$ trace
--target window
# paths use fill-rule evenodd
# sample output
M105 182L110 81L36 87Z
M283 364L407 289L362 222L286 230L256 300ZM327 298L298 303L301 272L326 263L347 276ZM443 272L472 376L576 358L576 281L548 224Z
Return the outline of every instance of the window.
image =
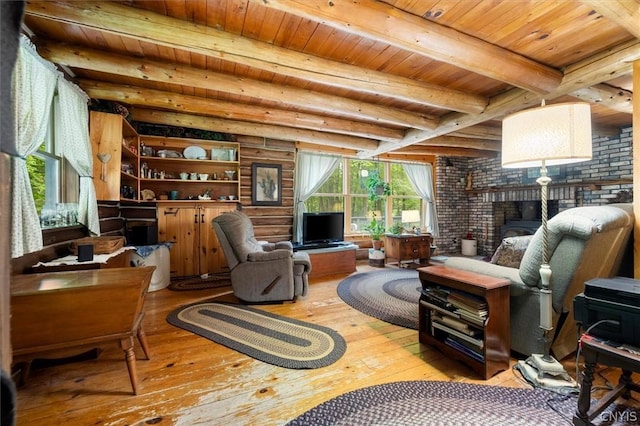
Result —
M393 163L389 165L391 169L391 187L392 193L390 197L392 213L392 222L401 224L404 229L410 229L414 227L420 228L424 214L423 203L421 198L417 195L410 182L402 165Z
M370 223L372 212L376 214L377 220L383 220L387 229L394 223L401 223L406 230L414 226L420 226L425 210L423 202L413 189L401 163L380 162L373 160L365 160L344 158L341 164L327 181L305 203L307 212L332 212L345 211L345 234L367 233L363 229ZM381 200L372 205L368 202L366 183L369 172L377 171L383 178L391 184L392 194L385 200Z
M52 111L51 119L46 138L38 150L27 158L27 168L37 212L40 218L40 224L43 229L63 227L77 224L77 205L79 189L78 175L65 159L55 155L55 144L53 128L54 115Z
M338 212L345 211L343 189L344 185L343 178L343 169L344 163L339 165L327 181L323 183L313 196L308 199L305 203L308 212Z

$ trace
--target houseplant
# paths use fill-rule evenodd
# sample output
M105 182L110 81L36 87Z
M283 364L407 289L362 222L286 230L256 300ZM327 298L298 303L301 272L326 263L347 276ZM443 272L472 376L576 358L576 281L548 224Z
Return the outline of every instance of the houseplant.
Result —
M371 222L364 228L369 234L372 240L374 250L380 250L382 246L381 238L385 231L385 227L383 221L378 221L374 212Z
M371 203L375 202L382 199L391 194L391 188L389 183L382 180L380 174L377 170L371 172L368 177L366 182L366 186L368 194L368 198Z
M400 222L394 222L390 228L389 230L392 234L397 235L398 235L404 232L404 228Z

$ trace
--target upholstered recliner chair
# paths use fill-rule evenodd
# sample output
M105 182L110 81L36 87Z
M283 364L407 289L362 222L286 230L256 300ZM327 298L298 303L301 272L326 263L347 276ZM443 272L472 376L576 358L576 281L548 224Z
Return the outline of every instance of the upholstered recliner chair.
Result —
M212 223L230 269L232 288L235 296L243 301L256 303L263 302L293 300L298 296L305 296L308 288L308 274L312 268L307 252L293 252L291 243L287 241L282 242L261 244L256 240L252 223L248 216L240 211L231 211L223 214L215 218Z
M597 277L609 277L617 275L623 259L629 248L628 244L634 220L632 204L615 204L604 206L578 207L561 212L548 221L548 236L549 262L552 272L551 285L552 295L554 336L551 349L556 358L561 359L577 349L577 330L573 312L573 298L584 290L584 282ZM486 275L509 279L510 283L510 322L512 350L524 355L542 352L541 341L539 291L541 287L539 269L542 262L542 228L539 228L531 239L522 258L519 268L509 267L469 258L451 257L446 262L447 267L463 269Z

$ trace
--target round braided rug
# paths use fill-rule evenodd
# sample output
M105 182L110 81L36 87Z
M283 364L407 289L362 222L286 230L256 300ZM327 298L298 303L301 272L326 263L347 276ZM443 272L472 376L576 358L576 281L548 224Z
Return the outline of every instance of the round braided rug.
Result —
M355 274L348 277L339 283L337 290L339 297L346 303L359 311L371 316L393 324L413 329L418 329L418 306L421 288L421 284L418 278L418 272L414 270L385 268L378 271L373 271Z
M368 387L349 392L322 403L289 422L286 426L371 425L507 425L547 425L569 425L576 408L577 398L539 389L522 389L454 382L430 381L402 381ZM638 419L638 410L620 405L612 405L595 419L594 424L629 424L625 421Z

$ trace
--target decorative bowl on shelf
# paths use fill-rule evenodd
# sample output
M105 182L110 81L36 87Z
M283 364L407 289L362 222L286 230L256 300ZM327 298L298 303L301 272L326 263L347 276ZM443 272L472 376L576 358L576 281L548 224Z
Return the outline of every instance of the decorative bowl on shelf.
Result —
M235 170L226 170L225 173L229 180L233 180L234 178L235 172L236 174Z

